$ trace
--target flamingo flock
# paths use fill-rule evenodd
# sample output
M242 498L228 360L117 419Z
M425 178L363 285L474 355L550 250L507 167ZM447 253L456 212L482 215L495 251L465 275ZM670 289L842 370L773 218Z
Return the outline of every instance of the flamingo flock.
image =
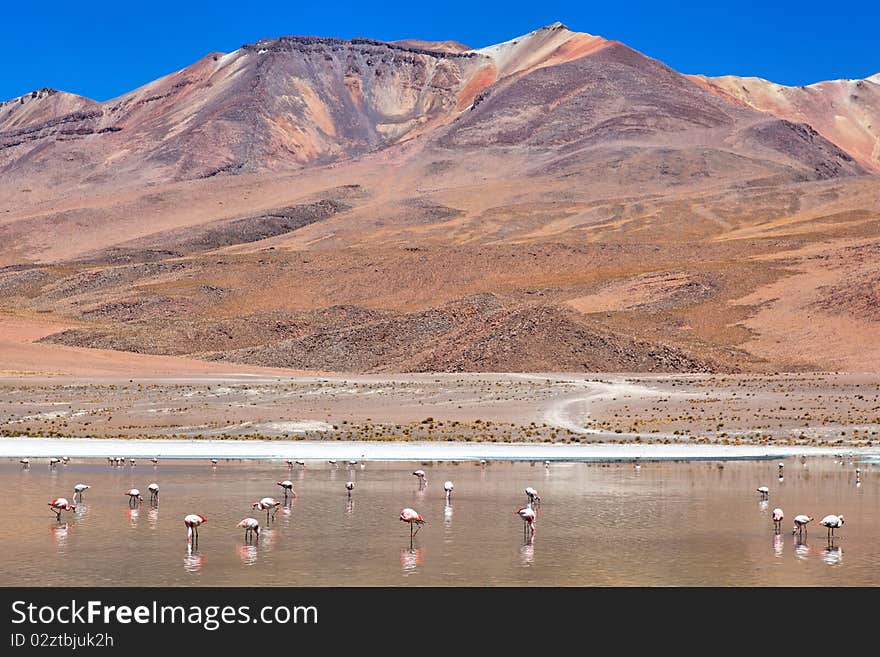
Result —
M527 486L524 490L527 504L513 511L523 522L523 540L526 545L532 545L536 534L537 517L542 501L540 494L533 486ZM297 500L293 482L288 479L274 482L284 491L284 501L271 497L264 497L252 503L251 508L266 513L265 526L271 525L283 504L286 510L288 499ZM62 522L63 514L77 512L77 502L82 503L84 493L92 488L88 483L78 483L73 486L73 500L61 497L50 500L48 504L58 523ZM420 512L410 507L400 510L399 521L408 523L410 531L410 550L414 549L416 535L428 523ZM184 516L188 546L191 550L198 546L200 526L207 522L207 517L196 512ZM244 517L236 526L244 531L244 540L247 545L259 542L262 529L261 524L255 517ZM819 524L826 528L829 545L834 541L845 522L844 514L828 514L820 520ZM794 515L792 532L800 541L806 537L809 524L815 520L812 516L804 514ZM125 491L132 513L137 513L137 508L144 501L139 488L131 488ZM781 534L785 514L781 507L775 507L770 514L775 536ZM452 481L447 480L442 484L445 495L447 520L450 516L451 500L455 487ZM155 482L148 484L151 506L158 507L159 485ZM769 486L760 486L755 489L760 496L762 509L765 509L770 496ZM424 469L411 472L417 478L420 492L427 487L427 478ZM348 511L353 509L351 499L356 484L352 481L347 481L344 485L349 502ZM111 458L107 461L113 466L124 465L127 459L134 468L135 459ZM50 468L54 469L59 463L66 464L70 461L65 457L54 457L49 459ZM777 467L778 476L781 481L785 464L779 463ZM23 468L29 467L31 460L24 458L19 460ZM288 461L288 466L304 465L303 461ZM861 470L856 468L856 483L861 483ZM158 457L151 459L154 465L158 465ZM212 467L216 466L217 460L211 459ZM329 461L331 467L336 467L335 461ZM349 465L356 465L358 461L350 461Z

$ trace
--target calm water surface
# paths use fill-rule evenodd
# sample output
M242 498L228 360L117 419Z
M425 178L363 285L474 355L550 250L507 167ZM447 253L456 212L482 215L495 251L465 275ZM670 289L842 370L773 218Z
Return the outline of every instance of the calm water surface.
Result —
M777 461L646 463L637 471L632 464L554 463L548 470L541 464L494 462L483 468L473 463L366 463L364 468L313 462L290 471L283 462L223 461L214 469L206 461L164 460L156 467L147 462L115 469L104 461L80 460L50 471L43 459L23 471L15 460L0 460L0 585L235 585L239 586L378 585L880 585L880 474L876 465L823 458L785 460L785 480L777 480ZM251 503L263 496L283 497L275 481L293 479L298 499L280 513L255 546L247 546L236 522L250 515L264 523L266 515L251 511ZM533 543L524 543L521 520L513 513L525 502L524 487L535 486L543 497ZM50 498L72 496L75 483L91 484L82 504L59 525L45 505ZM428 521L409 550L409 528L396 518L404 505L417 509ZM196 552L188 547L182 517L192 512L207 516ZM847 522L831 547L818 520L828 513L844 513ZM817 518L807 540L799 543L791 534L791 517L804 512ZM773 535L770 512L777 505L786 512L782 535ZM125 489L139 487L146 500L136 512L129 509ZM159 506L151 509L146 487L155 480L161 487ZM449 478L456 485L451 505L446 506L442 483ZM760 504L755 488L763 484L771 488L770 504ZM420 491L413 469L427 471L427 487ZM344 485L350 479L357 484L349 506ZM855 466L862 467L861 485L856 487Z

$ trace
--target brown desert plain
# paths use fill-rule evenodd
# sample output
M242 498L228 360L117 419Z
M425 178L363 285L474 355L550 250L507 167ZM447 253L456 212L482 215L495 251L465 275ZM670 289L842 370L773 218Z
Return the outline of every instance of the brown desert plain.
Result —
M290 37L260 40L229 53L216 53L117 98L101 102L46 88L0 103L0 432L6 435L417 438L491 440L826 441L872 445L880 419L880 76L787 88L761 79L685 75L616 41L576 32L556 23L498 45L473 50L463 43Z

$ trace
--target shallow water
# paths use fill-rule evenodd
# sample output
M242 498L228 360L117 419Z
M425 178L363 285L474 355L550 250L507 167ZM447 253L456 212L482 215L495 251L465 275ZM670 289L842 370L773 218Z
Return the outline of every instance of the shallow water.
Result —
M781 483L777 478L777 461L682 462L646 463L637 471L632 464L553 463L549 469L540 464L493 462L485 467L472 463L366 463L364 468L309 461L304 469L275 461L221 461L215 470L204 460L164 460L155 468L148 461L121 468L96 460L76 460L51 471L42 459L23 471L15 460L0 460L0 585L234 585L238 586L363 585L880 585L880 465L823 458L788 458ZM252 501L265 496L283 497L276 481L289 478L295 482L296 502L280 512L255 546L247 546L236 522L251 515L265 525L265 514L250 510ZM524 543L522 522L513 512L525 502L524 487L537 487L542 497L534 542ZM59 525L45 504L50 498L72 496L74 483L91 484L82 504ZM410 551L408 527L397 518L404 505L417 509L427 520ZM190 512L206 515L197 551L188 547L182 517ZM844 513L847 522L830 548L818 519L829 513ZM791 536L791 518L801 512L816 517L806 542ZM125 489L139 487L146 500L136 512L129 509ZM786 513L782 534L774 535L769 512L779 505ZM161 486L159 506L151 509L146 488L153 480ZM456 484L450 507L446 506L442 483L449 478ZM771 488L770 504L760 504L755 488L763 484ZM420 491L413 469L425 469L428 485ZM343 484L350 479L356 483L350 507ZM856 487L855 466L862 467L861 486Z

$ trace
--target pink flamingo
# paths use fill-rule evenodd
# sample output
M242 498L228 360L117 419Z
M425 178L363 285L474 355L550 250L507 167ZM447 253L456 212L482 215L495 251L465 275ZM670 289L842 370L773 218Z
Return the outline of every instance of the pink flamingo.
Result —
M148 487L150 494L151 500L151 504L158 503L159 487L157 483L151 483Z
M526 487L525 492L527 496L528 502L530 506L541 502L541 498L538 493L537 490L531 487Z
M840 528L844 523L844 519L843 515L826 515L819 523L828 529L828 541L833 540L834 536L834 530Z
M423 488L426 484L426 475L424 470L419 469L411 473L418 478L419 482L419 489Z
M295 500L297 496L293 489L293 482L289 480L284 480L276 482L277 485L283 488L284 492L284 498L286 502L289 493Z
M57 498L50 501L48 505L52 511L56 514L56 519L59 523L61 520L61 512L64 511L72 512L76 510L76 506L71 504L66 498Z
M139 489L133 488L128 490L125 494L129 496L129 504L132 508L136 506L142 502L142 498Z
M245 529L245 541L247 542L256 536L256 541L259 541L260 526L256 519L248 517L242 520L238 524L238 526Z
M399 520L410 524L411 536L410 549L413 549L413 539L415 535L421 527L426 522L418 512L410 508L405 508L400 512ZM416 528L414 533L414 524Z
M260 501L253 503L252 508L256 510L266 510L267 524L270 522L270 512L272 512L272 520L274 518L279 506L281 506L281 502L272 497L264 497Z
M793 517L794 525L793 529L792 534L797 534L802 537L806 532L808 523L812 521L815 518L802 514Z
M521 517L523 521L524 533L524 540L530 540L534 537L535 533L536 511L530 506L526 506L518 509L515 513Z
M199 514L189 514L184 517L184 523L187 528L187 537L188 543L191 542L197 545L199 536L198 529L201 524L207 522L207 518Z
M454 485L452 481L446 481L444 484L444 488L446 496L446 502L448 505L453 491L454 489Z
M781 529L781 523L784 518L784 514L782 509L778 507L772 510L771 518L774 524L774 529L775 533L779 533Z

